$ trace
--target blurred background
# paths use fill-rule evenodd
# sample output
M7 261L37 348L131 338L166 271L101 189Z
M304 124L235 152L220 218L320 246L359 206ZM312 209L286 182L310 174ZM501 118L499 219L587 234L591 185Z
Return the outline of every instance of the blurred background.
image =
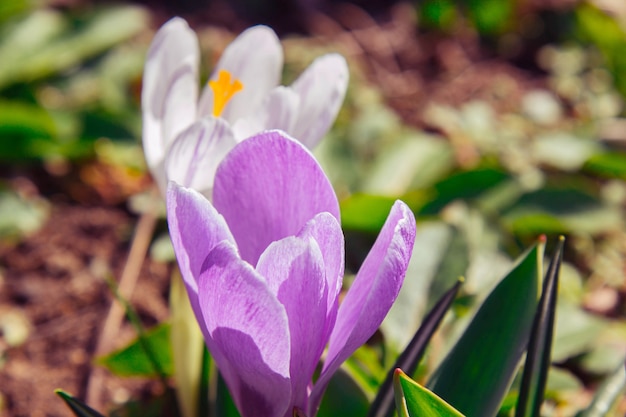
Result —
M346 56L352 73L347 98L333 128L316 152L340 197L349 269L356 270L396 198L405 199L417 216L419 233L406 287L412 291L383 324L383 335L397 353L410 337L430 303L462 275L467 280L445 332L452 333L520 253L544 233L553 245L558 235L567 236L557 326L546 416L573 416L590 401L592 391L617 367L623 367L626 350L626 224L626 122L623 104L626 92L626 2L620 0L435 0L410 1L246 0L221 1L205 0L118 2L79 0L0 0L0 416L64 416L70 413L52 391L60 387L82 399L98 397L97 405L120 415L175 415L167 384L148 371L93 358L128 345L136 336L136 328L124 320L104 342L100 337L114 297L111 288L122 274L134 236L144 234L149 253L135 261L137 281L127 298L144 327L160 330L169 317L168 298L172 259L162 207L142 157L140 108L141 78L146 51L158 27L174 15L183 16L198 33L202 50L202 79L205 83L223 48L244 28L261 23L273 26L285 48L284 84L289 84L317 56L334 50ZM423 367L427 368L442 357L446 345L442 340ZM159 213L148 231L140 232L145 213Z

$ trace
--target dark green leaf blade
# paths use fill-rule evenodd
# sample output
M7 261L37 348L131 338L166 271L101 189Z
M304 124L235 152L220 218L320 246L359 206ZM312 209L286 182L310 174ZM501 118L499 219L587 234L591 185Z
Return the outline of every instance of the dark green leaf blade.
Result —
M435 394L411 379L399 369L394 370L394 384L396 404L399 417L463 417L462 414Z
M68 406L74 413L78 417L105 417L82 402L73 397L69 394L58 388L55 392Z
M205 345L203 348L202 364L200 382L198 389L198 397L197 416L206 416L210 415L210 402L212 398L210 391L212 384L218 378L212 378L212 375L216 373L211 371L216 371L215 365L211 356Z
M539 244L526 253L517 264L497 286L486 299L457 343L448 354L427 385L430 389L468 417L487 417L495 415L518 366L519 361L527 345L530 332L539 297L540 275L543 244Z
M456 284L445 293L438 301L425 318L422 324L406 348L400 355L381 386L374 401L369 409L368 417L389 417L393 415L394 409L394 401L393 382L396 368L401 369L404 373L413 374L417 366L423 357L426 347L441 321L452 304L459 290L462 280L458 280Z
M540 408L543 401L551 355L551 349L553 340L556 304L558 291L558 281L565 238L561 237L548 269L543 285L542 294L534 320L529 343L515 415L517 417L530 417L539 415Z
M461 172L450 176L444 179L435 185L436 197L422 207L419 211L419 215L432 215L436 214L448 204L457 199L472 200L484 194L488 191L503 183L511 177L501 170L490 168L481 168L476 170Z
M221 374L218 372L217 379L217 388L215 406L215 411L217 416L222 417L242 417L238 411L227 386Z
M361 416L365 415L368 409L369 402L367 397L357 382L346 372L341 369L334 374L322 399L319 410L317 414L318 417L353 416Z

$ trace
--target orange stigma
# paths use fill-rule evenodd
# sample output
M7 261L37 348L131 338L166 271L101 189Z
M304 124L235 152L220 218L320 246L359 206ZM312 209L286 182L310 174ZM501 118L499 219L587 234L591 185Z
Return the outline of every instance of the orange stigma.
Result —
M219 72L217 80L210 80L208 84L213 91L214 98L213 115L219 117L223 111L226 105L235 94L243 89L243 84L237 79L231 80L231 74L227 71L222 69Z

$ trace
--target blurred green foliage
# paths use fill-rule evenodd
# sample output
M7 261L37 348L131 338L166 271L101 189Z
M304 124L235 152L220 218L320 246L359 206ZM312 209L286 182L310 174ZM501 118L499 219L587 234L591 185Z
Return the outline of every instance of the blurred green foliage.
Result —
M11 13L0 8L0 16L5 17L0 28L0 92L0 158L6 162L13 162L59 158L73 160L93 155L93 144L96 138L106 137L114 139L131 140L138 136L140 119L138 113L138 90L146 45L134 45L130 40L147 27L147 14L143 9L132 6L115 6L71 14L44 7L26 12L22 9L11 9ZM16 5L21 2L2 2Z
M626 47L626 30L622 21L622 24L605 12L587 2L583 2L576 10L576 27L578 34L582 40L590 43L597 47L602 53L608 67L615 78L615 84L618 90L624 95L626 95L626 55L624 51Z

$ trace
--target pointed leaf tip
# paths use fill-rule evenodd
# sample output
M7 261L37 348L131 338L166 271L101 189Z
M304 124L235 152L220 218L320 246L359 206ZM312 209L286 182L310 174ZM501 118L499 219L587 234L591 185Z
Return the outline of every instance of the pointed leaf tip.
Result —
M496 414L521 357L527 346L534 316L538 304L540 285L539 263L538 259L542 249L539 244L522 255L514 267L485 300L459 340L427 383L430 389L445 399L458 410L472 416L487 416Z
M402 387L400 379L404 374L401 369L397 368L393 372L393 382L394 392L395 406L399 417L409 417L406 401Z
M425 352L426 348L434 333L452 304L464 279L461 277L437 302L424 319L422 324L417 331L403 352L402 352L381 386L372 404L368 413L368 417L389 417L393 416L394 408L394 394L392 388L393 379L398 375L398 371L410 374L414 373Z
M551 360L551 351L553 339L556 306L558 290L558 280L565 238L561 236L559 240L544 280L542 293L533 322L522 379L515 415L517 417L528 417L539 415L540 407L543 402L548 372Z
M431 391L411 379L400 369L394 370L394 385L397 410L400 417L465 417L461 413Z
M54 392L64 401L73 412L75 416L80 417L105 417L82 402L64 391L60 389L56 389Z

